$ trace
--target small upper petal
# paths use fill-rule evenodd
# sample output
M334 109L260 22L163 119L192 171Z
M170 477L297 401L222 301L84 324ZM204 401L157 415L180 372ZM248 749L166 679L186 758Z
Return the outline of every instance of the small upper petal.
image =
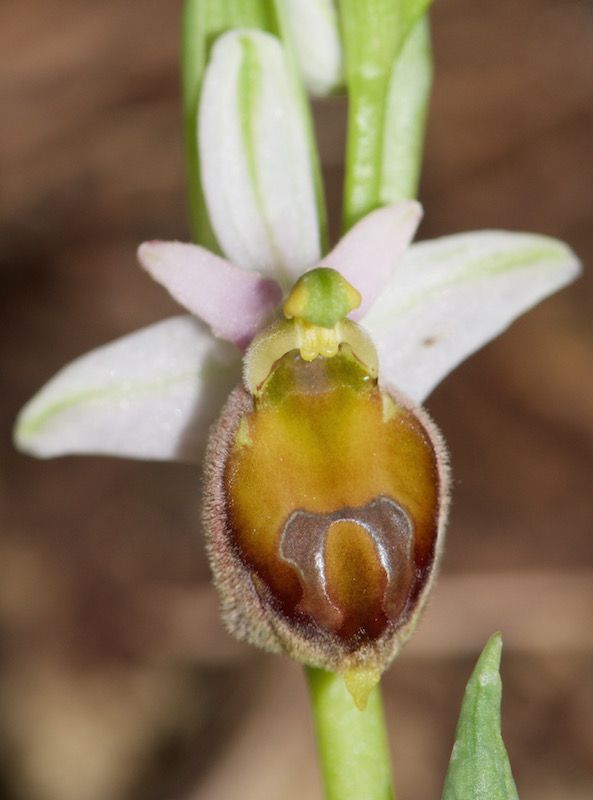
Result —
M258 274L235 266L228 261L197 245L175 242L150 241L141 245L137 251L140 263L156 281L164 285L174 298L210 326L215 335L232 342L242 347L246 346L280 302L281 290L277 283Z
M19 449L42 458L78 453L89 453L162 460L200 461L210 425L217 415L229 391L240 379L240 354L231 345L214 339L197 320L188 315L164 320L83 355L59 371L21 411L16 425L15 442Z
M508 327L513 320L547 296L574 279L579 274L579 259L564 243L546 236L502 231L484 231L449 236L412 245L386 289L364 318L363 324L369 331L378 349L383 384L391 384L417 402L421 402L444 377L460 362Z
M406 201L398 202L370 213L354 226L322 260L322 265L337 269L362 295L362 303L359 309L351 315L355 319L361 318L370 307L389 281L395 268L412 240L422 216L422 207L417 201Z

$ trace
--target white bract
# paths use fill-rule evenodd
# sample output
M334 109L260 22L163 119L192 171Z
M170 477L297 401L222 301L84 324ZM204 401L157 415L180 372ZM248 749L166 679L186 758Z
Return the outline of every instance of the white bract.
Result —
M329 254L321 258L312 158L297 94L293 91L283 50L273 36L251 31L234 31L217 40L206 74L199 116L199 144L206 202L214 230L228 260L196 245L148 241L139 248L139 261L193 316L178 316L150 326L79 358L53 377L21 411L14 435L18 448L39 457L88 452L143 458L200 462L208 429L230 389L241 381L241 348L245 347L278 306L284 293L303 271L321 264L338 269L364 296L357 321L370 331L380 355L380 381L419 402L464 358L502 331L521 313L577 276L580 262L566 245L547 237L498 231L467 233L408 246L422 215L418 203L404 200L372 212L351 229Z
M300 70L307 88L311 94L320 96L327 95L339 88L343 81L343 58L340 37L338 15L333 0L284 0L283 7L285 11L286 19Z

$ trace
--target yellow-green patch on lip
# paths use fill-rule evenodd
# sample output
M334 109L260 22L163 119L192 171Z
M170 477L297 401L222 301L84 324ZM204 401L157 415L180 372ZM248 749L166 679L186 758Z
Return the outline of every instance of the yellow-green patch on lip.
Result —
M362 707L367 692L410 635L428 595L440 553L447 508L448 469L442 439L427 415L397 394L384 393L356 349L343 344L335 356L306 361L296 348L276 358L255 394L239 388L233 392L210 438L206 470L205 517L209 555L226 625L239 638L272 652L283 653L312 666L343 673Z
M350 354L348 357L354 362L358 362L363 371L373 380L378 376L378 360L374 344L365 330L349 319L344 319L337 323L334 329L323 328L299 320L279 319L274 322L258 336L253 341L244 358L243 378L245 386L253 397L257 399L261 398L268 381L272 376L276 367L287 353L299 351L302 360L309 362L321 357L327 369L332 370L331 362L335 356Z

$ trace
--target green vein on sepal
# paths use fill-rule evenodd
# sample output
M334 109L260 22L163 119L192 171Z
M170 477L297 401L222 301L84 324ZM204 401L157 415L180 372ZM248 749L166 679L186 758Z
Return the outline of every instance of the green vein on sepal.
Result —
M286 266L283 262L281 251L277 244L274 229L269 220L259 177L256 146L256 119L260 111L259 107L261 98L262 82L262 66L258 58L257 44L248 36L241 38L241 45L243 52L237 88L240 121L248 171L252 183L256 204L261 218L266 230L270 244L275 254L277 269L282 275L286 275Z
M324 250L327 246L327 218L320 166L309 105L298 68L285 17L282 0L186 0L184 8L182 54L182 79L186 157L192 230L196 241L217 252L222 252L209 217L202 184L197 136L197 116L201 90L211 48L217 38L228 30L240 28L265 31L281 38L289 70L290 76L306 130L312 166L321 241Z
M210 363L202 368L173 375L163 379L136 383L132 385L90 388L78 391L52 402L46 407L31 415L27 406L21 412L15 430L15 438L21 445L26 447L31 438L43 431L56 417L77 407L105 401L117 401L127 398L139 397L165 391L181 383L199 380L206 382L215 375L220 375L235 369L235 365L228 365L221 363ZM32 403L38 404L38 396L33 399Z
M237 89L243 139L247 156L247 163L250 176L255 189L261 214L263 214L263 204L261 200L261 188L259 184L255 146L254 116L258 113L257 105L261 90L261 67L257 57L256 47L250 37L246 36L241 39L243 54Z
M465 248L461 245L453 244L451 249L447 251L439 249L435 263L441 263L457 256L459 267L447 270L442 277L421 288L416 292L406 297L404 302L389 307L389 311L377 316L378 325L411 310L428 299L458 285L517 271L528 268L538 268L540 276L549 270L556 270L558 266L564 266L571 256L569 249L563 243L548 237L534 235L532 238L541 240L541 244L531 244L520 249L495 251L486 256L480 254L467 258ZM431 240L412 245L410 258L432 245Z

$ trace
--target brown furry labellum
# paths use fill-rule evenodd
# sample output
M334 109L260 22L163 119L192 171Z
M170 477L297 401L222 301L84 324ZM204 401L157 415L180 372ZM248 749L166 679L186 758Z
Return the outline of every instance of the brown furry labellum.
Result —
M276 323L253 343L245 359L245 383L252 391L239 387L232 393L211 435L206 463L205 516L210 561L222 602L222 613L228 629L239 638L274 652L284 652L306 664L344 673L349 684L363 683L362 696L387 666L412 631L432 583L441 549L447 508L448 470L442 437L426 413L397 394L379 387L375 364L368 365L369 341L362 329L345 320L349 327L335 355L305 360L296 345L283 353L277 342L290 342L289 322ZM264 369L266 341L272 341L270 360ZM364 360L354 351L359 336Z

